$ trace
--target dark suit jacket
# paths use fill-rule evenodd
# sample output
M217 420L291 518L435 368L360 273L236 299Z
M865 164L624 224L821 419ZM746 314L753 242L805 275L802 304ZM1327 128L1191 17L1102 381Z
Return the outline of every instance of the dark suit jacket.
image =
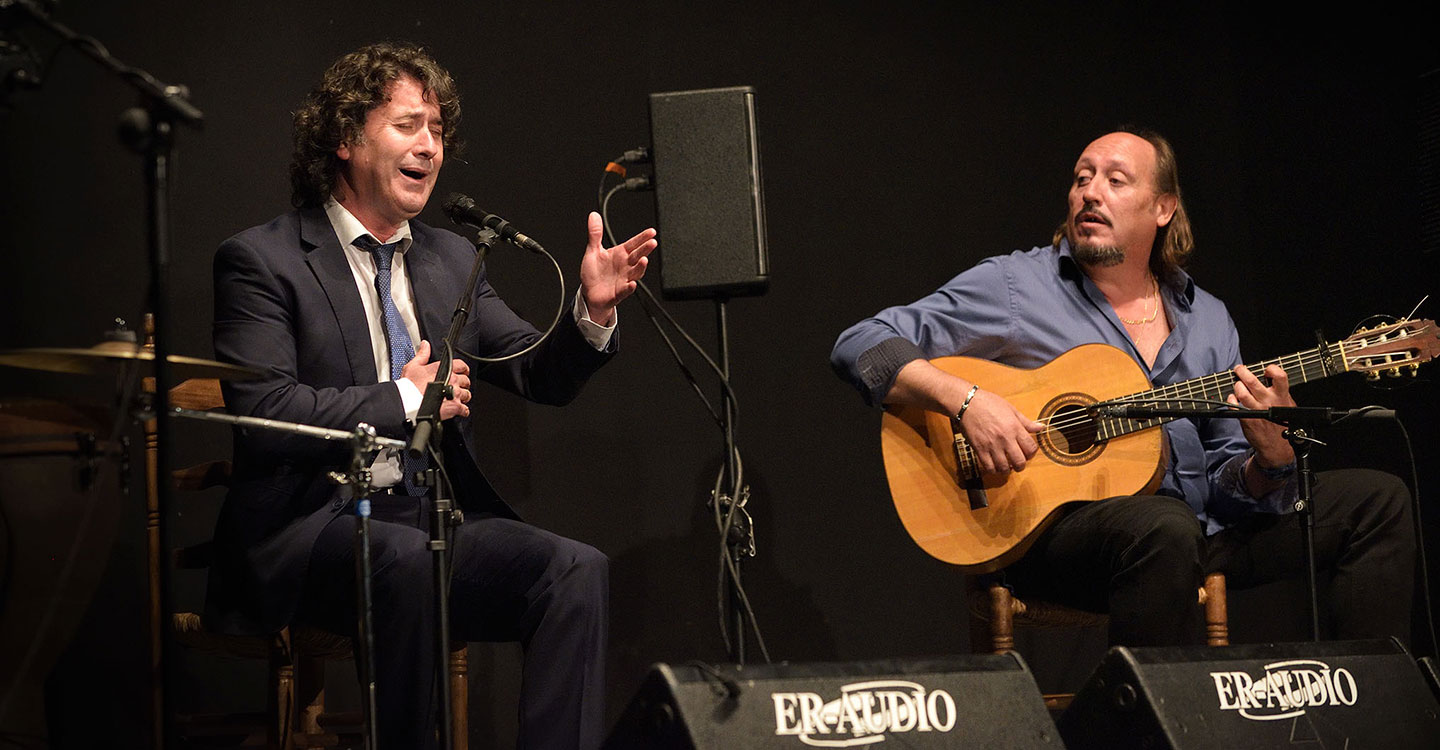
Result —
M239 233L221 245L214 261L215 301L214 346L218 360L261 369L262 379L224 383L225 400L232 413L345 430L367 422L382 436L404 438L407 428L397 386L378 381L368 325L350 266L324 210L307 208ZM218 519L206 609L207 626L231 632L273 632L289 622L295 611L312 544L325 525L346 507L323 472L346 465L349 448L316 439L260 430L236 430L233 482ZM597 353L567 316L550 339L525 357L485 368L472 363L472 378L492 383L537 402L561 405L573 399L587 378L613 354L614 344ZM413 243L405 255L422 336L435 344L448 332L452 309L467 282L474 251L472 244L454 233L410 221ZM520 350L540 335L499 299L482 274L473 294L469 321L457 345L484 357ZM515 516L481 473L468 447L466 419L445 422L443 455L460 504L469 513Z

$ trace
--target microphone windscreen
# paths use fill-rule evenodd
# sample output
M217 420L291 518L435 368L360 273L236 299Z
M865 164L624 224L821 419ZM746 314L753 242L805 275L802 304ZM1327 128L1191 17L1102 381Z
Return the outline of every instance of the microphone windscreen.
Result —
M451 193L448 197L443 206L443 211L448 214L451 214L457 210L470 210L474 208L475 204L472 198L459 193Z

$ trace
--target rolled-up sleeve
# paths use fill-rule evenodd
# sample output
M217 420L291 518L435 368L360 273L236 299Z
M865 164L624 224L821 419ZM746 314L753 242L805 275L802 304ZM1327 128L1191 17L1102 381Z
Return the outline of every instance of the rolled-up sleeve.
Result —
M1010 329L1014 303L1013 280L1006 266L1006 256L988 259L952 279L935 292L907 305L892 307L859 322L842 332L832 350L831 365L838 375L858 389L867 403L873 406L882 404L901 368L913 360L960 354L983 356L1002 345Z

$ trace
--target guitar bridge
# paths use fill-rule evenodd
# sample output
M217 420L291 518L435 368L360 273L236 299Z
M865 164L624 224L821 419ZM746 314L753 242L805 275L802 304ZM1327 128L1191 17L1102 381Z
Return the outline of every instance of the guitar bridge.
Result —
M974 452L963 435L959 430L957 421L952 418L953 438L953 448L955 452L957 483L966 490L971 510L979 510L988 507L988 500L978 466L978 462Z

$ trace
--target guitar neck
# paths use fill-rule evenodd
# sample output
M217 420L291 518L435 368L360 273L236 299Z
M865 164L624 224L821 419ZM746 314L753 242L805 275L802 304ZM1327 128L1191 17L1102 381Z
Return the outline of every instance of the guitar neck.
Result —
M1203 408L1225 400L1232 392L1237 378L1233 371L1220 372L1115 399L1110 403L1143 405L1176 408ZM1270 379L1262 373L1270 365L1277 365L1285 371L1292 383L1303 383L1325 378L1348 370L1342 343L1325 343L1318 347L1245 366L1267 385ZM1108 437L1132 433L1171 421L1176 417L1157 417L1149 419L1105 418L1098 420L1099 433Z

